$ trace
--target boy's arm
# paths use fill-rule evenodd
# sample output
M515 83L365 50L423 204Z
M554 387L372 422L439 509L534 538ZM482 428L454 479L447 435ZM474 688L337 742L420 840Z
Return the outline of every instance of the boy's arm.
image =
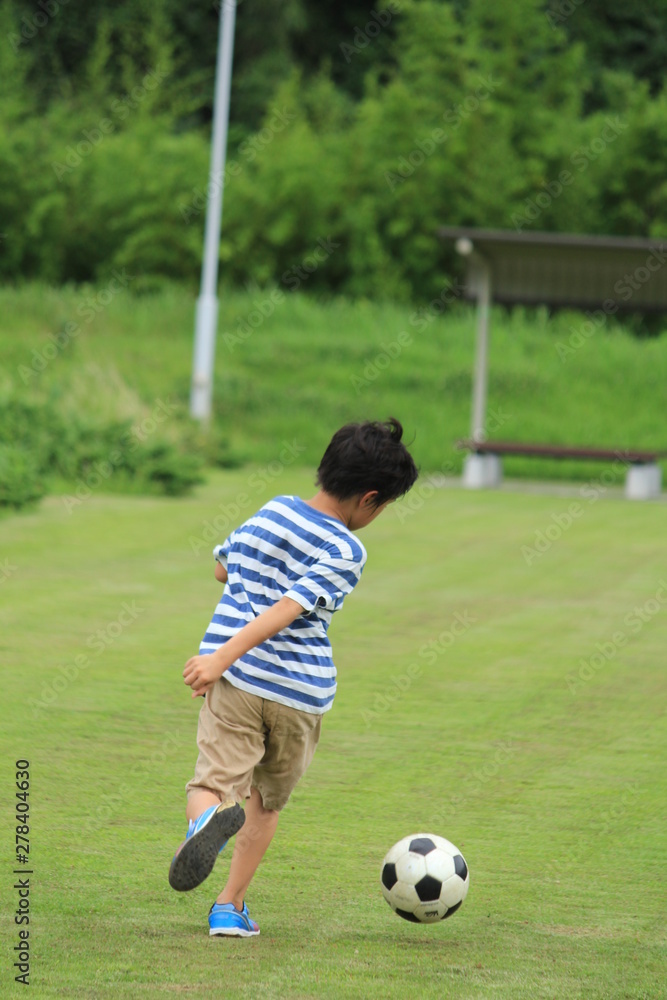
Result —
M216 580L222 583L226 583L228 578L227 570L220 562L216 561L214 571Z
M183 674L185 683L192 687L192 698L205 694L231 665L240 657L267 639L272 637L292 623L306 609L290 598L284 597L259 615L221 645L214 653L196 656L187 661Z

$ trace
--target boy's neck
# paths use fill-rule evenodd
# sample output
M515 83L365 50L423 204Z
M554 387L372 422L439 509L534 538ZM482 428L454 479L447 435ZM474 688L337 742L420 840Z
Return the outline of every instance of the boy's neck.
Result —
M308 505L326 515L343 522L348 528L351 514L350 507L350 501L341 501L320 489L316 495L309 500L305 501Z
M349 530L354 531L364 527L377 517L387 505L387 500L379 506L375 506L374 501L378 491L369 491L365 493L356 495L345 500L341 500L321 489L316 495L306 502L312 507L329 516L341 521Z

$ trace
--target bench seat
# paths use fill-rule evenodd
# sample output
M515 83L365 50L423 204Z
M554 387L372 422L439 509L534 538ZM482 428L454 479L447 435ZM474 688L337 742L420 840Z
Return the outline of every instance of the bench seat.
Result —
M667 450L652 450L621 448L615 449L499 441L481 441L466 439L458 442L458 447L469 451L464 467L463 484L468 488L478 488L498 486L502 479L501 455L517 455L567 459L614 461L620 462L627 468L625 490L626 497L630 499L651 499L661 495L661 470L656 460L667 456Z

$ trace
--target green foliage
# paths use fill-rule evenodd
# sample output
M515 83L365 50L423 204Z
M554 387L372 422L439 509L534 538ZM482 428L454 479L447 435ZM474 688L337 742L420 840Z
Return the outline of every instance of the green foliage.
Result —
M95 5L49 1L46 12L30 0L0 0L11 22L5 36L14 51L22 50L28 60L31 89L42 108L60 99L88 102L90 106L100 106L108 95L130 92L150 69L170 67L174 70L168 90L170 108L179 124L197 128L211 119L220 1L207 4L184 4L176 0L96 0ZM307 37L310 26L305 17L302 0L252 0L246 5L239 3L234 48L234 104L232 110L234 132L242 138L257 127L278 81L288 77L293 65L292 47L296 38Z
M572 43L582 43L586 49L591 82L590 91L587 96L587 107L593 110L609 107L604 79L609 70L646 82L654 95L659 94L664 84L664 68L667 57L667 0L645 0L640 4L629 4L623 0L587 0L571 5L562 0L549 0L546 13L547 20L554 28L563 30Z
M662 165L667 154L667 97L656 84L655 67L662 42L655 40L645 61L636 44L667 17L667 2L655 0L647 12L611 12L625 32L613 51L607 24L598 38L592 28L605 17L593 0L558 18L539 0L404 0L375 18L356 1L318 7L306 0L239 4L230 140L220 255L224 279L243 285L415 301L438 293L444 277L453 277L458 263L434 235L440 223L579 232L664 235L667 211ZM136 290L150 290L172 277L195 287L199 278L209 171L208 125L218 21L216 6L192 10L169 0L60 6L45 28L31 33L29 4L7 0L0 5L0 28L10 41L0 54L0 71L9 84L0 112L0 207L4 228L0 278L106 282L116 269L127 268Z
M26 393L6 386L0 398L0 505L20 507L52 489L69 489L73 484L83 492L103 486L107 490L183 495L201 480L201 457L191 449L187 428L157 433L157 423L145 417L141 420L115 415L101 382L90 386L89 397L97 397L94 404L77 398L74 381L66 380L45 385L46 391ZM89 371L81 377L91 378Z
M0 444L0 507L9 507L20 508L41 498L45 491L38 467L32 455L27 453L21 448L14 445Z
M223 257L229 260L232 277L241 281L250 273L259 281L281 276L311 251L320 236L331 233L341 248L308 279L310 289L326 288L361 294L407 299L436 293L452 263L434 235L438 223L513 226L512 217L564 167L572 153L580 114L584 55L582 47L567 47L562 34L551 31L536 0L472 5L461 22L447 4L426 1L402 4L395 55L396 67L388 83L370 76L364 98L355 106L341 107L333 87L322 80L305 90L296 80L280 91L279 102L289 108L295 121L246 167L225 214ZM576 186L574 197L556 200L540 222L540 228L575 228L591 195L590 184Z
M201 460L198 455L183 449L178 450L167 441L150 441L136 449L124 466L130 476L138 483L140 488L145 487L143 491L171 496L180 496L189 492L193 486L203 481L201 470Z
M600 112L591 117L591 133L601 135L607 122L614 121L620 137L590 164L591 180L598 192L597 204L605 222L603 231L633 235L663 237L667 234L667 184L665 180L664 164L667 157L667 92L663 91L653 99L649 96L647 84L634 81L629 75L609 74L605 77L605 86L618 113L613 116Z

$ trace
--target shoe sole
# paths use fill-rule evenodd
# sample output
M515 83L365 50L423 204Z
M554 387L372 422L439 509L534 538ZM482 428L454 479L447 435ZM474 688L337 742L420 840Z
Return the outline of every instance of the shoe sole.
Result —
M169 884L177 891L188 891L197 887L210 875L222 845L240 830L246 820L244 810L236 803L222 803L205 826L182 845L172 861L169 872Z
M217 930L209 929L209 936L220 937L241 937L245 938L255 936L259 936L260 932L259 930L255 931L250 931L242 929L224 930Z

